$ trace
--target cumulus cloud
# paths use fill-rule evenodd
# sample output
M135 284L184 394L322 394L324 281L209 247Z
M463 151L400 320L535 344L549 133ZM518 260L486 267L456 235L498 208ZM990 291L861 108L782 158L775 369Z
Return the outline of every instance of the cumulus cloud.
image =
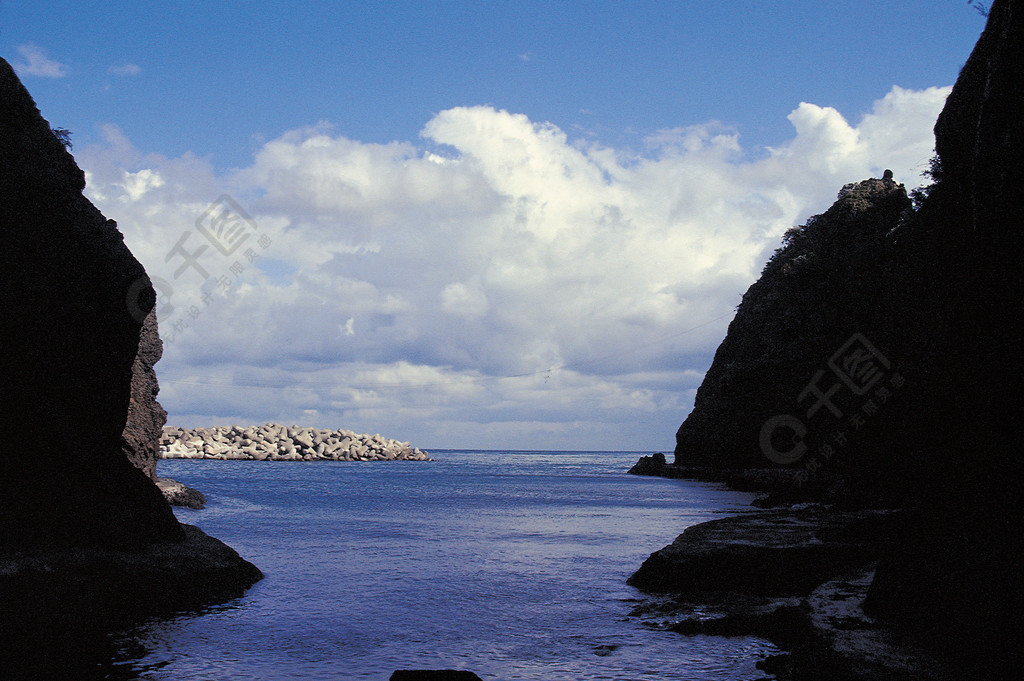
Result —
M67 67L63 64L47 57L45 51L37 45L27 44L17 48L25 61L13 65L14 69L21 75L28 75L52 78L61 78L67 76Z
M486 106L451 108L426 121L421 141L369 144L337 135L327 123L292 131L262 145L250 166L224 175L193 154L173 159L141 153L115 127L104 130L105 142L80 153L91 197L107 215L118 220L127 242L159 284L165 356L159 366L163 402L177 423L284 421L382 432L426 446L569 448L668 448L741 296L787 228L830 206L840 186L890 169L911 186L932 152L931 127L949 88L912 91L895 88L855 125L830 108L802 102L789 117L795 132L789 143L773 149L745 149L737 132L715 122L666 130L650 137L641 153L571 139L557 126ZM233 233L243 237L234 250L216 240Z

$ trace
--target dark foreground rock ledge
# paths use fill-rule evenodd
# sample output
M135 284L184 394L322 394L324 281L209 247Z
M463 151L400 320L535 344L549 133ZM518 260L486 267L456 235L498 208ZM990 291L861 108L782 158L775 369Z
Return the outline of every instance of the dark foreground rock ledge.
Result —
M11 551L0 553L0 640L4 640L0 661L0 677L7 679L74 678L112 678L98 671L115 659L118 651L110 649L108 634L152 617L197 611L238 598L263 576L260 570L222 542L203 533L199 528L182 524L184 541L151 543L130 549L102 548L55 548L51 550Z
M650 594L631 614L650 627L686 635L741 636L756 635L773 641L788 652L760 662L757 666L781 679L796 681L838 680L935 681L987 677L987 670L939 660L925 641L901 634L864 612L863 603L874 577L885 538L900 524L902 511L883 510L839 511L811 503L807 508L776 509L714 520L689 527L673 544L651 555L628 582Z
M766 511L708 521L689 528L670 545L652 554L627 582L648 592L666 592L688 597L704 598L714 594L732 592L763 596L787 596L806 595L823 582L844 571L880 558L879 542L893 523L894 512L882 510L839 512L811 507L806 509Z
M179 542L155 542L130 550L111 548L59 548L44 550L6 552L0 558L0 610L4 623L16 622L22 617L93 619L106 622L131 620L146 616L192 610L238 597L263 576L260 570L240 557L236 551L194 526L181 524L186 540Z

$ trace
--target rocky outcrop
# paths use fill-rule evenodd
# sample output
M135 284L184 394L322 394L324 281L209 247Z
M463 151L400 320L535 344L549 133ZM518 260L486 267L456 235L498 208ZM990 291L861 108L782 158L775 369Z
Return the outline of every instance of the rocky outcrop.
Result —
M1018 502L1024 490L1024 463L1017 453L1024 423L1024 170L1018 159L1024 157L1024 63L1024 11L1019 0L995 0L986 29L961 74L935 127L937 156L932 166L935 183L920 194L914 211L901 187L886 177L845 186L831 209L791 232L745 296L696 398L694 410L679 429L674 463L663 467L667 474L700 467L726 471L770 467L793 472L793 482L774 486L775 502L824 501L849 508L888 507L903 509L899 521L870 547L878 562L862 605L865 614L946 659L980 667L977 678L1002 678L1018 673L1013 652L1024 647L1024 573L1018 557L1024 553L1024 528Z
M202 510L206 500L202 493L172 479L159 477L156 470L157 462L161 457L160 444L168 414L156 399L159 391L159 386L154 366L162 356L163 345L158 332L158 324L154 308L143 319L137 353L132 366L130 399L126 423L122 436L125 456L155 482L168 504Z
M162 458L258 460L263 461L314 461L323 460L346 461L430 461L427 454L405 442L383 437L378 434L359 434L344 429L328 430L268 423L260 426L240 427L236 426L188 429L175 427L165 428L160 442Z
M665 455L659 452L648 456L642 456L638 461L627 473L634 475L653 476L661 476L670 477L665 470L667 463Z
M670 594L647 598L630 613L646 626L685 635L740 636L756 635L771 640L789 652L758 663L758 667L789 680L841 679L845 681L876 679L908 681L943 681L956 678L984 678L985 669L940 661L926 646L908 639L864 612L862 606L883 548L881 540L900 524L900 512L869 510L837 512L817 504L802 508L766 511L711 521L691 527L671 545L653 554L628 582L653 594Z
M124 457L121 438L128 408L132 365L138 348L141 321L129 313L128 292L137 291L135 304L150 310L155 296L143 269L124 244L114 222L105 219L83 195L84 176L6 62L0 61L0 229L5 247L0 250L0 294L6 305L0 324L0 486L0 541L7 545L55 544L130 545L148 541L182 541L182 531L155 486Z
M831 360L853 338L860 348L867 341L890 366L890 378L902 365L892 356L893 350L876 335L878 306L885 298L881 273L892 246L891 233L912 208L903 186L891 180L871 179L844 187L831 209L786 234L783 246L766 265L759 280L746 292L697 394L694 409L677 432L676 465L728 468L770 467L784 461L798 446L811 454L830 442L836 431L846 430L847 445L852 449L862 433L846 426L842 418L856 409L863 396L853 394L830 369ZM839 383L828 404L815 409L815 389L826 393ZM847 467L846 450L833 457L829 467ZM769 425L781 416L789 418L776 428Z
M0 321L0 592L0 634L6 645L24 630L60 630L63 622L83 623L85 630L102 628L129 618L235 597L260 577L259 571L221 543L177 522L155 483L126 457L127 450L143 446L157 419L142 414L125 433L132 409L132 366L151 367L156 358L140 351L140 334L155 333L154 321L146 322L156 297L144 270L125 245L114 221L108 220L83 196L84 175L43 117L7 62L0 59L0 270L0 297L6 306ZM135 405L152 396L152 389L141 385Z
M159 456L159 443L168 414L156 399L159 387L154 367L162 354L162 342L159 336L155 309L145 316L141 329L138 348L132 367L130 397L126 422L123 434L126 457L151 479L156 479L156 467Z
M823 582L852 568L878 559L880 550L878 539L893 521L892 512L882 511L831 512L820 507L801 510L773 510L704 522L689 528L670 545L652 554L627 582L649 592L673 593L689 598L702 599L731 592L765 597L806 595Z
M191 488L173 479L161 477L155 479L157 486L163 494L165 499L172 505L184 507L199 510L204 508L207 500L205 495L201 492Z

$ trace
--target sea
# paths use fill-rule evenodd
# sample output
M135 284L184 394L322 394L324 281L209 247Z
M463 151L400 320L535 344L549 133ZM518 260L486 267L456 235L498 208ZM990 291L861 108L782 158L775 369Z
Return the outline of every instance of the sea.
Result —
M751 495L700 482L633 476L625 473L643 452L550 452L432 450L430 462L266 462L203 460L163 460L158 472L204 492L209 500L204 510L175 509L178 518L226 542L265 573L265 578L239 599L200 612L149 621L112 637L108 678L166 680L388 679L396 669L465 669L492 680L751 680L765 676L753 666L759 658L779 651L769 642L755 637L684 636L656 628L657 621L630 613L646 597L625 582L650 553L668 544L689 525L750 510Z

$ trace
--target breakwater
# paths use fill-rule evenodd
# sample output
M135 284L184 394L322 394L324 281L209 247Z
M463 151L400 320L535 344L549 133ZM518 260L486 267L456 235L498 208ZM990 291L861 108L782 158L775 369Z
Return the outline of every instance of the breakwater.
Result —
M198 428L165 427L160 441L160 457L166 459L212 459L294 461L334 460L338 461L430 460L426 453L406 442L402 442L375 434L360 434L344 429L330 430L268 423L263 425L243 427L237 426Z

